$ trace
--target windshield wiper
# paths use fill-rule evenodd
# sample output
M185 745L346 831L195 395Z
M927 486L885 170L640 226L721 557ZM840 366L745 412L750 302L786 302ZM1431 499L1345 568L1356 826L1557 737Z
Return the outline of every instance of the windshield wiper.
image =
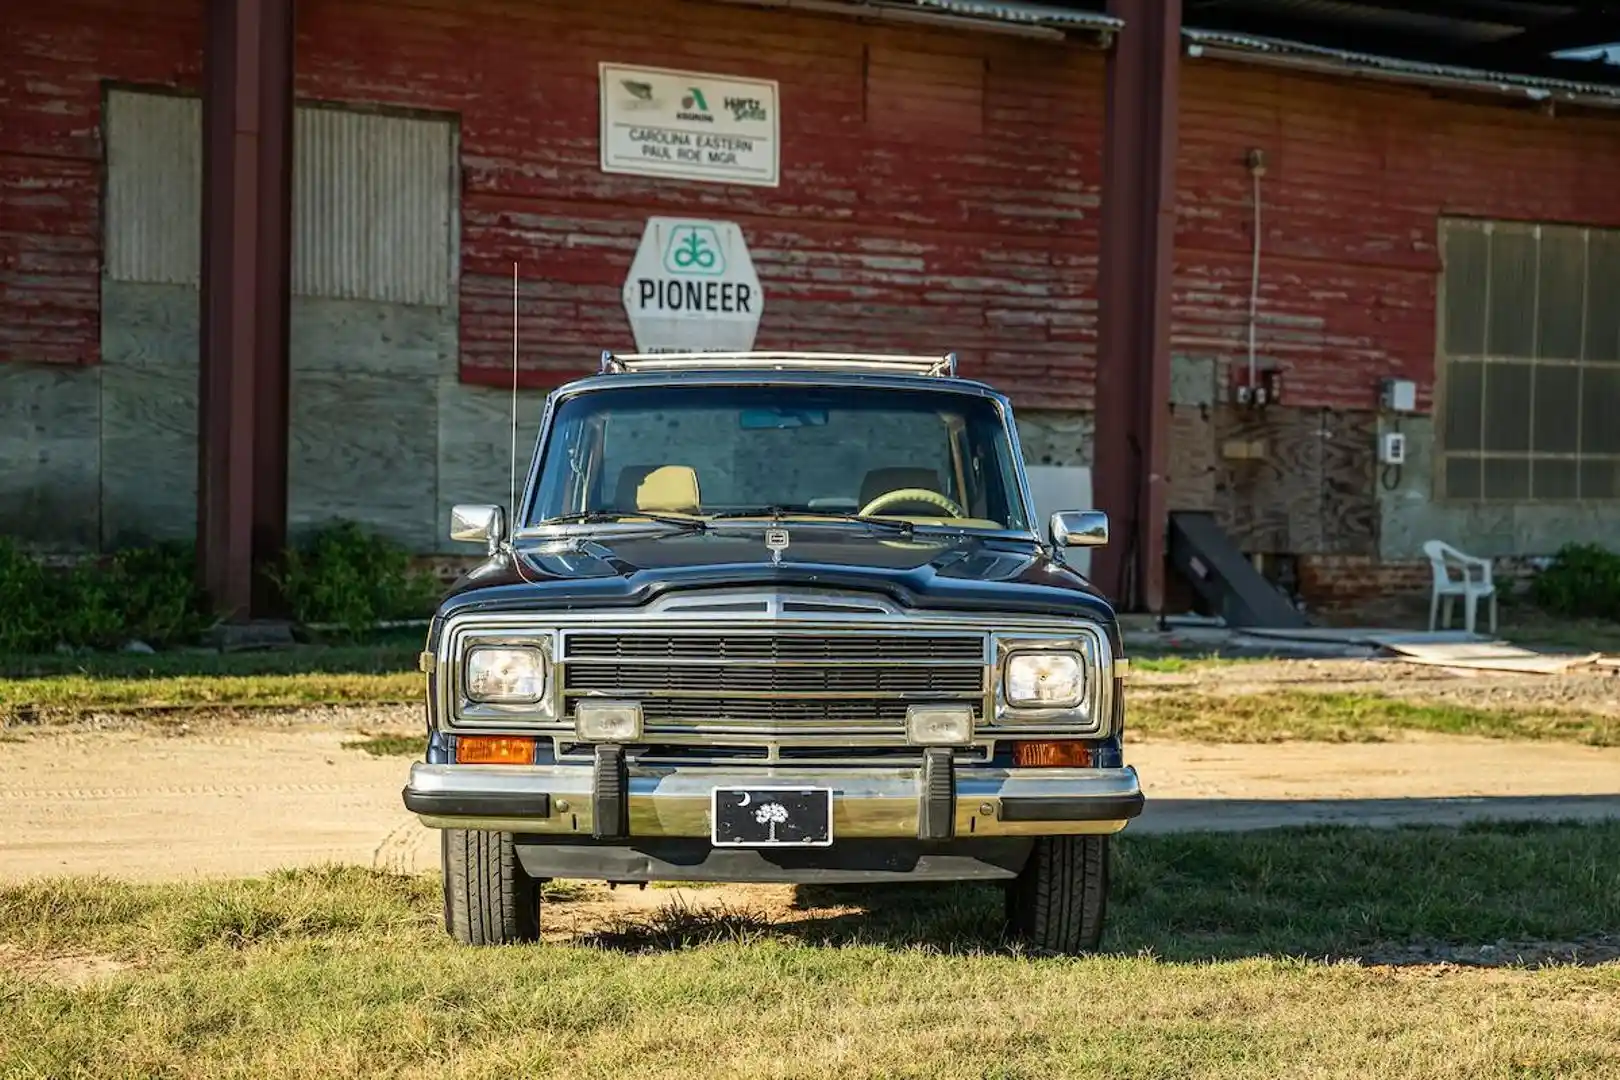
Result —
M593 510L569 514L547 519L538 524L544 525L567 524L592 524L621 522L628 518L635 518L679 528L692 532L704 532L708 526L703 519L682 517L640 511L628 512Z
M887 529L909 536L916 528L912 522L902 519L889 519L835 511L811 510L790 510L780 507L770 507L757 509L723 512L711 515L711 520L720 520L746 518L765 518L782 525L781 519L788 516L860 524Z

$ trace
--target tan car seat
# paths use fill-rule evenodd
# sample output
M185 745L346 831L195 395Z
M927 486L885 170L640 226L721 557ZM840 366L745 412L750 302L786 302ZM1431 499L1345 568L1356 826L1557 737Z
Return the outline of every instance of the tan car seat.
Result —
M697 514L701 505L697 474L693 468L683 465L645 465L626 467L619 472L613 508L619 512L674 513Z

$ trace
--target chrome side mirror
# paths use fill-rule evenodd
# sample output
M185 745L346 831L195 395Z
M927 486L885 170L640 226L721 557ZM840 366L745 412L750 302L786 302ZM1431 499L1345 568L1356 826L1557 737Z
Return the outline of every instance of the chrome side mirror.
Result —
M1057 548L1076 547L1098 547L1106 545L1109 539L1109 525L1107 513L1097 510L1067 511L1054 513L1050 519L1050 530L1052 541Z
M486 504L458 504L452 508L450 534L451 540L463 542L485 542L490 555L496 553L507 538L505 510L500 505Z

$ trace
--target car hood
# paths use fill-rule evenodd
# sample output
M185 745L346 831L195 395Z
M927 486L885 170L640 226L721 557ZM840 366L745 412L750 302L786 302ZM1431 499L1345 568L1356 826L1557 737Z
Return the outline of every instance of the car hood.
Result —
M907 608L1069 616L1112 625L1114 613L1106 600L1078 573L1052 558L1034 540L920 532L909 538L847 526L796 525L788 529L789 542L777 561L765 543L765 528L726 527L705 532L573 537L525 545L490 557L456 583L441 608L441 616L464 610L571 610L638 606L673 591L745 586L820 588L875 593Z

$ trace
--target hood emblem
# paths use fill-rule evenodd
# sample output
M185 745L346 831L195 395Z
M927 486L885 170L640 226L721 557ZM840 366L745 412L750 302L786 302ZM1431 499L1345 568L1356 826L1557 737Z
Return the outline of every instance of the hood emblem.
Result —
M789 547L789 534L786 529L778 528L770 528L765 531L765 545L770 552L773 565L780 565L783 551Z

